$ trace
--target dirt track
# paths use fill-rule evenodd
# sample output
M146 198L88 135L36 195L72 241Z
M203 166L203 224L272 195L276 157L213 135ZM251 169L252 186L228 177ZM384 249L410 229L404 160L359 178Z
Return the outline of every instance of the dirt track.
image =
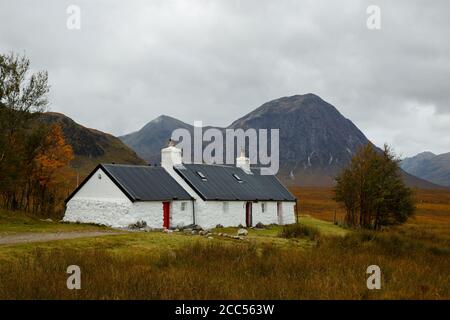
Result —
M0 245L17 244L21 243L42 242L57 240L62 240L79 238L104 236L111 235L119 234L122 232L106 231L87 231L83 232L69 232L47 233L27 233L7 235L0 235Z

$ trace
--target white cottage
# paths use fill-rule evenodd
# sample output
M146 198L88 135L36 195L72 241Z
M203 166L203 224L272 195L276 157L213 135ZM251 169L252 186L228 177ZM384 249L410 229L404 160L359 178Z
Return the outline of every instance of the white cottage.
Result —
M207 229L220 225L227 226L236 226L241 225L249 227L259 224L290 224L296 221L296 199L279 181L275 176L260 175L258 171L250 168L249 159L242 155L236 159L236 166L197 164L182 164L181 150L172 145L162 150L160 167L127 165L103 164L98 166L69 197L66 201L65 221L105 224L114 227L124 227L144 220L150 228L173 228L195 224Z

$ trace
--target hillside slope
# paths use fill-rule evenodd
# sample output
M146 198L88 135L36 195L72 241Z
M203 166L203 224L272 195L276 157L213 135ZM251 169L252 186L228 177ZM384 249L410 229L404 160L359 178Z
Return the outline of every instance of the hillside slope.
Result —
M85 127L77 123L70 118L60 113L49 112L43 114L40 119L43 123L53 124L55 123L60 125L67 143L71 145L73 149L75 158L70 165L82 176L87 175L98 163L109 163L113 162L117 163L134 164L145 164L145 161L138 157L136 153L127 146L119 139L109 134L93 129Z
M401 163L401 167L407 172L420 178L425 179L439 185L450 187L450 153L446 153L437 155L430 152L424 152L412 157L403 159Z

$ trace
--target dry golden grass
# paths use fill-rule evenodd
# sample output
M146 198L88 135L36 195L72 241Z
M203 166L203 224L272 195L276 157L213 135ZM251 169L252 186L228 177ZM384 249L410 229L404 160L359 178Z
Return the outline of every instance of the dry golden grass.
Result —
M403 225L380 232L354 231L343 229L312 217L332 221L335 208L339 218L343 212L332 200L331 189L297 188L295 192L300 199L301 222L320 231L318 236L301 239L282 239L277 236L281 229L276 227L260 231L252 230L247 242L218 238L211 240L202 237L177 234L169 235L157 232L120 235L95 239L74 240L34 245L23 245L0 247L0 298L5 299L450 299L450 279L448 275L450 268L450 194L442 191L418 191L419 204L416 216ZM66 267L72 264L80 265L82 272L82 289L71 291L66 288ZM382 290L368 290L366 286L366 268L373 264L379 265L382 272Z
M443 235L450 235L450 190L415 190L415 196L417 200L417 209L414 217L410 219L406 225L413 225L436 228L436 230L441 229ZM309 215L316 218L328 221L333 221L336 214L336 221L342 221L346 211L337 203L333 199L333 188L326 188L296 187L290 189L299 200L299 209L302 215Z
M82 251L68 248L47 250L35 249L28 254L0 266L2 280L0 286L0 298L5 299L197 299L386 299L449 299L449 285L448 272L450 265L447 252L411 242L404 236L358 234L339 238L323 238L314 249L304 251L293 249L281 249L273 246L218 242L197 242L162 251L159 255L148 255L135 252L118 255L103 249L93 249ZM369 291L366 287L366 267L377 263L382 269L383 275L382 290ZM71 264L80 265L82 272L82 289L71 291L66 288L66 267Z
M310 187L294 187L289 190L297 197L298 201L299 212L303 215L309 215L316 218L328 221L333 221L336 214L336 220L342 221L345 213L343 208L333 200L334 193L332 188Z

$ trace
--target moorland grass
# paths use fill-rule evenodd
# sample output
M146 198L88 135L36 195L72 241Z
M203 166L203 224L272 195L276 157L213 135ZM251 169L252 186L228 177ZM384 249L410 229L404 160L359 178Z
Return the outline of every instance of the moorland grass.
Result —
M19 211L13 212L0 209L0 235L21 233L28 232L38 233L41 232L67 232L71 231L75 232L80 231L95 231L110 230L109 228L91 224L67 223L61 223L57 221L53 221L47 220L42 217L33 216L33 215Z
M314 217L333 221L334 210L329 190L323 191L324 206L320 204L320 190L302 190L298 196L302 199L300 223L307 227L319 230L312 241L308 234L300 232L297 238L284 239L277 236L283 227L269 226L262 230L250 230L246 241L234 240L216 236L211 240L204 237L187 235L180 233L167 234L158 232L124 234L95 238L77 239L34 244L0 246L0 299L7 299L450 299L450 282L448 274L450 267L450 200L446 193L434 195L428 191L423 195L415 217L402 226L394 227L379 232L345 229ZM66 288L66 267L71 264L80 265L82 272L82 289L71 291ZM366 268L374 264L380 266L382 274L382 290L368 290L366 286ZM231 228L226 232L235 233L237 228Z
M280 237L287 238L298 238L305 237L313 241L317 240L320 234L319 229L316 228L316 227L304 225L302 222L283 226L279 234Z
M450 253L439 245L424 245L396 232L379 234L357 231L342 237L319 237L316 247L307 251L296 249L284 250L272 245L259 245L254 243L207 241L203 238L185 237L193 240L153 254L143 254L136 250L121 251L121 254L101 247L79 250L69 246L61 248L36 248L29 250L28 254L0 263L0 299L7 299L376 299L380 298L397 299L450 299L448 271L450 267ZM382 290L368 290L366 286L366 267L373 264L380 265L382 272ZM66 267L72 264L80 265L82 272L82 290L72 290L66 288ZM172 235L164 235L167 240Z

